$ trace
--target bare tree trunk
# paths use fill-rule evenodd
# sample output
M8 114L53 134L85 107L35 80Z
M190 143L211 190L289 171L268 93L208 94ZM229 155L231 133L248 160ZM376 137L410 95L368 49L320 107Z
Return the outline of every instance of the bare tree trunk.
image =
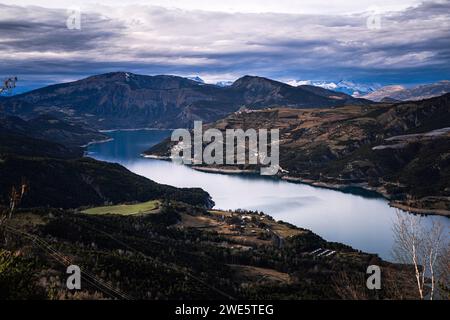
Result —
M413 239L412 253L413 261L417 283L419 294L421 299L423 299L423 283L421 279L421 274L419 268L417 256L417 251L416 246L414 241Z
M433 250L430 251L429 262L431 281L431 285L430 300L433 300L434 293L435 281L434 271L433 264L434 264L433 259Z
M420 299L425 299L425 296L429 294L429 300L435 299L436 289L438 284L444 288L448 287L447 282L448 272L445 268L446 263L440 261L446 257L445 252L448 252L448 244L443 240L444 228L440 223L433 222L431 227L427 226L422 222L420 217L412 214L397 212L398 219L394 226L394 230L395 244L393 249L394 257L400 262L408 264L413 264L418 292ZM427 285L429 279L431 282L430 286ZM436 269L436 262L439 263Z

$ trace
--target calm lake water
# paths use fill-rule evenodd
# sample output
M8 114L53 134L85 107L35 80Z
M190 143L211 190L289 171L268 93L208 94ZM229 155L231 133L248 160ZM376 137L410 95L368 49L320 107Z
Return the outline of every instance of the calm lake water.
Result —
M341 242L366 252L377 253L384 259L393 260L390 253L393 244L392 225L396 218L396 210L390 207L385 199L341 192L252 175L230 175L199 172L187 167L164 161L140 158L140 154L151 146L171 135L169 130L137 130L135 131L117 131L107 132L114 140L105 143L89 145L88 156L105 161L119 163L136 173L161 183L181 187L200 187L209 192L216 204L216 208L225 209L236 209L240 208L263 211L278 220L282 220L313 231L327 240ZM436 216L423 217L423 223L429 224L432 219L439 220L450 228L450 219Z

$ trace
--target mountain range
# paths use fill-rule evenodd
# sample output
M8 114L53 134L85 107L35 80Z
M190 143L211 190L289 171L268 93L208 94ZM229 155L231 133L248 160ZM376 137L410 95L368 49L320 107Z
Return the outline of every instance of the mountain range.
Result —
M378 90L382 86L378 84L369 84L357 83L352 81L346 80L333 81L315 80L288 80L283 82L287 84L295 87L305 85L320 87L325 89L343 93L350 95L356 98L363 96ZM232 85L233 81L219 81L214 84L223 87ZM201 83L208 83L198 76L186 77L189 79Z
M26 119L41 114L49 114L98 129L150 127L169 128L191 126L194 120L209 122L222 118L243 107L254 109L262 109L270 107L283 106L294 108L334 107L352 104L361 105L370 104L368 100L358 99L346 94L306 85L294 87L284 83L256 76L245 76L237 80L230 86L220 86L207 84L176 76L163 75L155 76L140 75L124 72L115 72L90 77L80 80L46 87L0 100L0 113L19 116Z
M429 84L421 85L410 88L405 87L400 85L394 85L382 87L377 90L360 97L374 101L386 101L390 102L397 101L414 101L421 100L443 95L450 92L450 81L446 80L441 81Z
M324 88L325 89L343 93L350 95L354 97L360 97L366 95L375 91L381 87L380 85L376 84L366 84L356 83L352 81L345 80L335 81L309 80L290 80L285 83L295 86L308 85Z

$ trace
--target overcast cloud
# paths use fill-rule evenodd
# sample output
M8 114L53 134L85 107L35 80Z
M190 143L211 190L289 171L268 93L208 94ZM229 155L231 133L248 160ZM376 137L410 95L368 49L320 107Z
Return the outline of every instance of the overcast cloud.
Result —
M136 5L82 6L81 30L70 30L66 28L67 9L44 3L40 6L29 6L27 1L17 2L20 6L0 4L0 76L17 75L24 89L57 82L78 79L88 75L120 70L144 74L175 74L185 76L198 75L208 81L233 80L245 74L265 76L281 80L297 79L336 80L344 79L368 83L394 84L423 83L450 78L450 1L428 1L422 4L412 1L382 1L377 8L368 6L364 9L360 5L339 10L338 6L327 8L327 1L322 3L324 13L319 13L317 0L302 12L301 7L292 6L294 14L278 13L287 11L288 3L282 0L279 9L268 6L260 14L250 0L248 7L239 11L217 7L201 11L189 1L184 3L184 7ZM375 14L380 17L381 29L367 28L366 20Z

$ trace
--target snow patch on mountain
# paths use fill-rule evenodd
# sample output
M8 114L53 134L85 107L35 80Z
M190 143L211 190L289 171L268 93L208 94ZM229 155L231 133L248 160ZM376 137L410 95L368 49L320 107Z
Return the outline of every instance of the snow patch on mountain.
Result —
M188 79L199 83L200 84L211 84L222 87L226 87L231 86L234 82L235 81L223 80L215 82L213 81L204 80L199 76L192 76L190 77L185 77Z
M428 84L424 84L409 88L397 85L391 86L387 86L383 87L376 91L364 96L363 98L375 101L381 101L386 98L393 99L401 101L413 101L427 99L445 94L450 92L450 81L446 80L442 80L437 82Z
M235 81L233 81L219 81L214 84L221 87L223 87L231 86L234 82Z
M391 85L389 86L385 86L375 91L363 96L363 98L368 99L374 101L381 101L385 98L390 98L394 99L394 95L403 91L407 89L406 88L400 85Z
M375 91L382 86L375 84L369 84L371 85L357 83L350 81L345 80L335 81L309 80L290 80L285 82L292 86L306 85L310 85L320 87L326 89L344 93L350 95L354 97L360 97L366 95Z
M205 84L205 81L203 79L198 76L194 76L190 77L186 77L187 79L200 83Z

